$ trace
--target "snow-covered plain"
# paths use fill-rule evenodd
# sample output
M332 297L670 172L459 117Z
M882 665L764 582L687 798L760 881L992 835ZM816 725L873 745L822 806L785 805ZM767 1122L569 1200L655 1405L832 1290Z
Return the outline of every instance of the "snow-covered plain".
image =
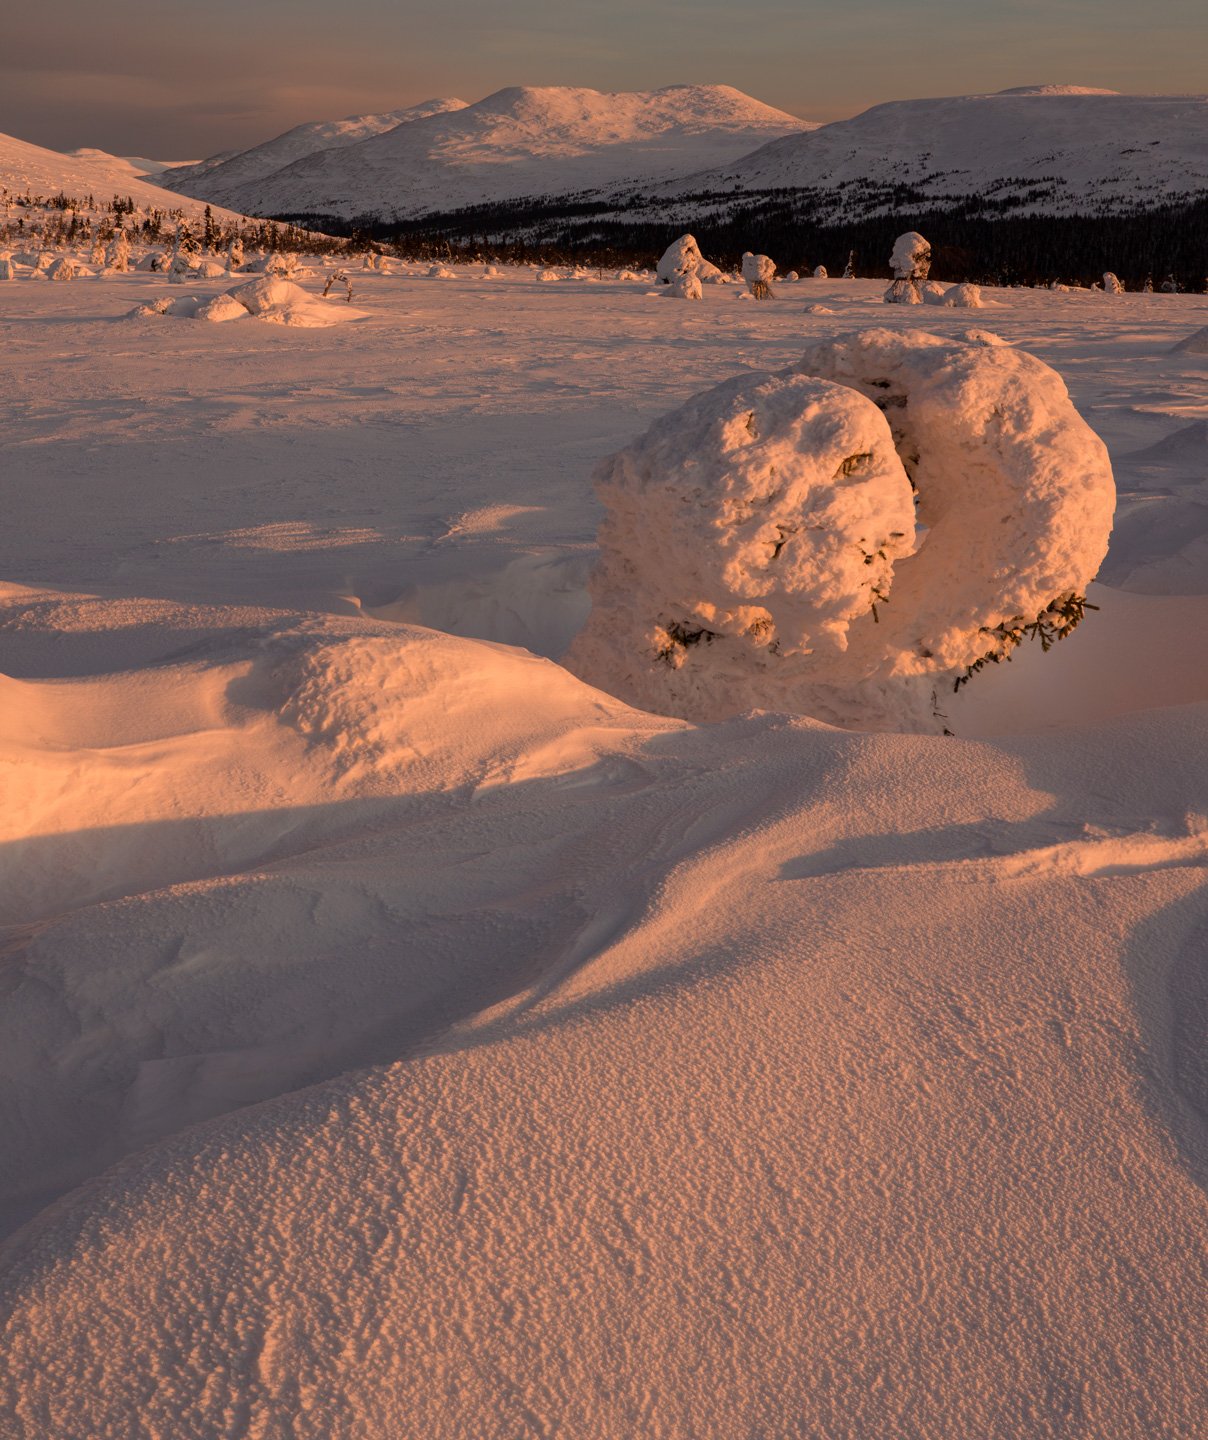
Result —
M157 274L0 287L5 523L0 529L0 882L3 886L2 1128L10 1238L4 1249L0 1434L16 1437L571 1437L1188 1440L1204 1432L1208 918L1208 353L1175 345L1208 323L1204 297L989 290L976 323L1054 367L1112 455L1121 503L1093 614L1049 655L1027 649L946 701L951 737L834 730L805 715L756 713L705 726L634 711L555 663L584 619L598 520L590 472L657 418L729 375L794 366L810 343L873 325L962 336L967 311L882 305L880 282L806 280L757 305L726 285L679 304L642 282L459 269L451 282L407 268L355 276L357 320L330 328L192 324L128 312L165 292Z

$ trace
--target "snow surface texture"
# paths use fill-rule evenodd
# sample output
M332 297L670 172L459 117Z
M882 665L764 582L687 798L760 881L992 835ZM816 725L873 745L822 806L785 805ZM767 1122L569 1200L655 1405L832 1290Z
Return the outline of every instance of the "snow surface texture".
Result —
M531 195L670 179L738 159L771 138L808 129L808 123L723 85L678 85L653 91L610 93L571 87L508 87L464 108L407 121L383 133L334 149L318 149L273 172L227 186L221 179L224 166L181 180L195 196L214 198L256 214L319 213L351 217L362 214L409 215Z
M1205 1095L1202 960L1208 927L1208 629L1204 356L1171 347L1208 323L1203 297L998 291L985 351L1024 349L1056 368L1111 451L1123 501L1093 615L1051 656L1027 649L951 697L953 738L837 731L802 716L763 714L703 727L630 709L549 662L582 622L599 513L584 478L595 462L729 372L784 370L811 340L885 323L972 339L967 313L884 307L875 281L810 281L827 314L732 302L709 285L696 305L651 304L644 285L462 268L456 285L408 268L357 277L367 319L322 333L280 326L126 325L121 315L164 285L149 273L6 287L0 354L6 524L0 527L0 871L6 927L0 1097L6 1216L37 1216L2 1252L0 1431L8 1439L312 1440L725 1437L1197 1440L1204 1432Z

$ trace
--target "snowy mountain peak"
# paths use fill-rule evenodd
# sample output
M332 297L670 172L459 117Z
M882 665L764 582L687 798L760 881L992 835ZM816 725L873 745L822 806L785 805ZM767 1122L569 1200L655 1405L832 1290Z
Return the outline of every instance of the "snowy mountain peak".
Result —
M402 122L352 143L319 146L269 172L240 175L250 156L259 164L266 146L215 169L185 178L191 194L247 207L251 214L329 213L343 216L415 214L535 195L564 193L612 185L661 181L732 162L774 138L811 129L812 124L723 85L674 85L651 91L607 93L584 87L505 87L472 105Z
M387 112L346 116L341 119L306 122L245 151L223 153L163 175L161 183L169 188L208 199L219 199L239 186L271 174L296 160L317 152L351 145L404 124L466 108L466 102L456 98L437 98Z

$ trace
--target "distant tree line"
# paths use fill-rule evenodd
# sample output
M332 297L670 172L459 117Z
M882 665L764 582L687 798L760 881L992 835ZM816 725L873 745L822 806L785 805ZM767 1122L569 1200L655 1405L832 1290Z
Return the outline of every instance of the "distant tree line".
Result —
M1208 195L1185 197L1154 208L1118 213L1043 215L1010 213L1037 196L1034 190L1016 189L1009 197L969 197L950 209L917 204L923 197L903 187L889 197L882 189L863 198L866 205L900 201L892 211L840 220L809 191L770 191L737 199L733 194L676 198L674 219L658 218L658 206L642 195L604 202L591 196L529 199L387 222L366 214L349 221L323 214L295 214L278 218L364 243L384 244L404 258L578 265L614 268L650 267L674 238L690 229L709 258L725 268L735 268L746 249L770 254L783 272L823 266L839 274L854 250L858 276L889 278L888 258L897 234L917 229L933 243L933 273L940 279L988 284L1093 283L1109 268L1134 290L1151 275L1157 288L1170 274L1183 290L1203 291L1208 270Z

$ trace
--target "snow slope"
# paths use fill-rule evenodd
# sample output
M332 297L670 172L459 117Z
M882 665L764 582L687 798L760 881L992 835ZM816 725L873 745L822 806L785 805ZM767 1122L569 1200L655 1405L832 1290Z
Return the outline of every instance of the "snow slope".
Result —
M1070 86L1038 86L992 94L892 102L803 134L776 139L740 162L684 183L680 188L756 190L786 187L819 189L822 209L833 218L889 211L902 205L886 191L907 185L924 197L918 202L942 208L964 196L1007 203L1013 214L1151 207L1170 197L1208 191L1208 96L1125 95Z
M138 177L131 162L101 151L87 150L66 154L30 144L8 135L0 135L0 188L13 196L31 194L46 197L62 193L81 201L91 194L99 204L107 204L114 196L129 197L142 209L157 209L162 212L183 211L187 214L201 215L205 202L182 197ZM240 218L214 205L215 215L225 219Z
M504 89L460 110L414 121L351 145L306 156L268 176L258 176L236 187L210 191L210 176L198 177L198 189L256 213L413 214L535 194L560 194L620 182L661 180L734 160L773 137L809 129L809 124L726 86L680 85L647 92L605 93L583 88L519 87Z
M0 1254L0 1431L6 1438L452 1437L965 1437L993 1440L1191 1440L1205 1431L1208 1363L1201 1318L1208 1236L1204 945L1208 930L1208 580L1191 508L1205 506L1206 355L1173 347L1208 322L1205 297L992 290L978 321L1056 368L1113 457L1122 502L1095 614L1049 655L1030 648L949 698L952 738L833 730L802 714L754 714L700 726L631 709L555 663L578 624L600 511L587 483L595 462L725 375L794 365L808 342L876 324L962 336L967 314L881 305L877 282L813 281L791 301L745 305L725 286L678 306L633 283L461 268L450 282L408 268L357 277L358 324L321 330L124 318L162 282L138 272L79 285L7 283L0 332L7 521L0 529L0 944L0 1132L11 1235Z
M465 108L466 101L450 98L429 100L416 105L378 114L350 116L339 120L310 122L299 125L270 140L244 151L207 158L197 164L176 168L161 176L164 187L222 203L239 186L265 177L299 159L316 152L341 148L408 122Z

